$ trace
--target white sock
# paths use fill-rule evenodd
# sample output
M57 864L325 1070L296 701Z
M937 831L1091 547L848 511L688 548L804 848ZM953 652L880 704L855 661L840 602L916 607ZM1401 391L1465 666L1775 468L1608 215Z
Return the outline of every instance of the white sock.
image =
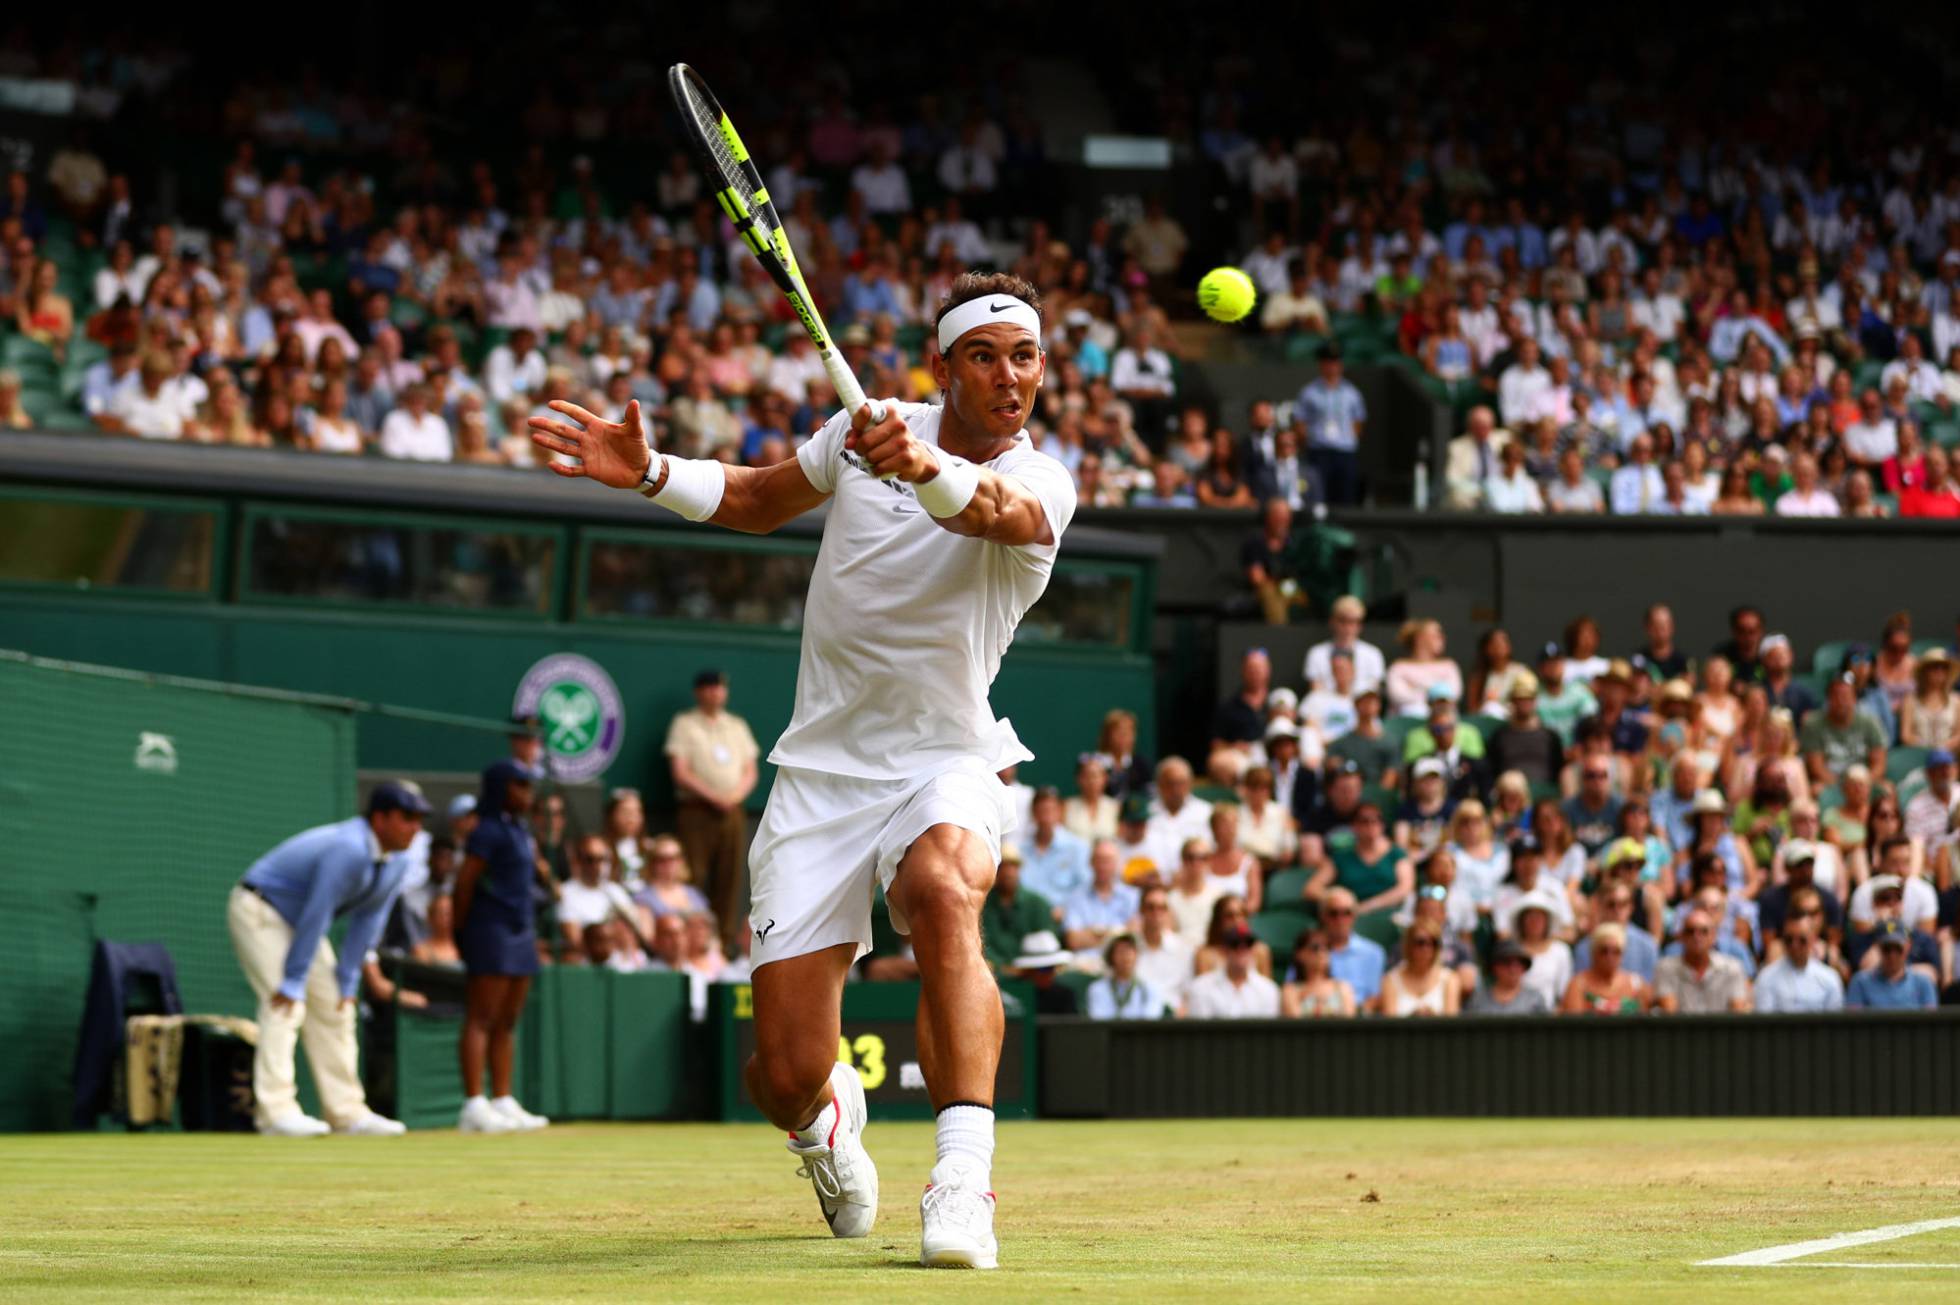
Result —
M481 1092L468 1098L465 1104L466 1109L480 1105L489 1105L488 1100Z
M829 1144L838 1118L836 1103L834 1099L824 1106L813 1121L793 1134L800 1145L808 1146Z
M980 1178L989 1184L994 1148L995 1112L990 1108L978 1105L963 1104L946 1107L936 1115L937 1160L942 1163L955 1157L978 1169Z

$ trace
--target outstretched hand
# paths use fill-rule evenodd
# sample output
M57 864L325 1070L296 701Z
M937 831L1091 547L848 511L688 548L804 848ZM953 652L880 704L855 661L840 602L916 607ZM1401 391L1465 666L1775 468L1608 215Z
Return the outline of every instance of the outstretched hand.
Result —
M566 401L551 401L548 407L573 419L573 423L539 415L528 418L531 441L538 449L579 459L577 464L547 463L554 473L569 478L590 478L617 489L638 487L651 464L652 450L645 433L637 399L629 401L622 422L607 422L580 406Z

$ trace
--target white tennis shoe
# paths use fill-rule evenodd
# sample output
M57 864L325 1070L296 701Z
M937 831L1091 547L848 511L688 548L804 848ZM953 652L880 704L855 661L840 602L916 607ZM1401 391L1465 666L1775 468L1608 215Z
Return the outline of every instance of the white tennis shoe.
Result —
M551 1123L548 1118L528 1111L511 1095L491 1099L490 1103L492 1107L515 1125L518 1131L533 1131L546 1128Z
M342 1135L359 1136L399 1136L406 1132L405 1124L368 1110L347 1124L334 1130Z
M498 1110L485 1097L477 1096L467 1099L459 1115L458 1130L464 1133L498 1134L519 1131L520 1125Z
M986 1189L977 1171L953 1157L936 1165L921 1201L922 1233L921 1264L927 1267L997 1269L999 1248L992 1228L996 1202L994 1194Z
M307 1115L300 1111L294 1110L259 1126L258 1131L261 1135L299 1138L325 1136L333 1130L325 1121Z
M807 1146L792 1137L786 1148L803 1160L795 1174L811 1181L827 1224L837 1238L857 1238L867 1236L875 1222L878 1204L878 1174L861 1140L868 1116L862 1083L855 1069L839 1061L833 1068L830 1079L836 1107L835 1122L826 1141Z

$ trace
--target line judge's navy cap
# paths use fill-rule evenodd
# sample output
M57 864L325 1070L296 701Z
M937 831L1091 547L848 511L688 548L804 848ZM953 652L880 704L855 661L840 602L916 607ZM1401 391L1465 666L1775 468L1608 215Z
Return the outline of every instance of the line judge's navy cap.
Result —
M377 783L370 793L367 806L368 815L386 811L403 811L419 815L427 815L432 809L417 784L406 780L386 780Z
M701 688L726 685L727 678L724 672L717 668L707 668L699 671L694 678L693 687L697 689Z

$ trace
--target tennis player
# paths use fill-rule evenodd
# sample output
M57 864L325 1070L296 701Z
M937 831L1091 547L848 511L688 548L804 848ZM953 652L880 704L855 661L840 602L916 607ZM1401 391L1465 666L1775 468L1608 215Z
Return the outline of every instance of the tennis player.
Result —
M993 718L987 693L1021 617L1043 592L1076 503L1073 481L1061 463L1035 450L1024 428L1045 369L1038 291L1017 277L966 273L957 280L936 315L938 352L929 359L944 406L893 403L875 424L869 407L832 417L791 459L762 469L652 454L636 404L615 424L566 402L550 406L577 423L533 416L530 436L540 449L581 459L553 470L639 491L684 518L762 534L831 499L807 602L793 719L768 758L779 768L751 853L755 1056L745 1069L748 1088L763 1114L785 1130L836 1236L867 1235L877 1213L878 1175L862 1143L866 1102L856 1071L837 1061L842 987L851 964L870 949L873 884L884 886L894 926L911 937L924 988L917 1021L921 1066L937 1117L937 1161L922 1200L922 1263L933 1266L994 1268L997 1258L990 1173L994 1141L993 1093L1004 1025L1000 996L982 955L979 916L1015 813L995 772L1031 757L1007 721Z

